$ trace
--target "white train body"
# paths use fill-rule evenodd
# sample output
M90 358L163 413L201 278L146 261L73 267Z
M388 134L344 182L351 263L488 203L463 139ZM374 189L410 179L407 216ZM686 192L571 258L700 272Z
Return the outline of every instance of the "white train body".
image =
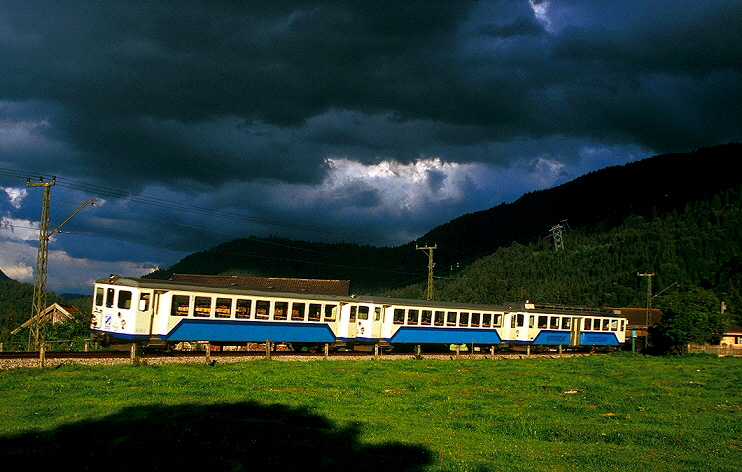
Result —
M285 293L150 279L125 278L113 276L95 282L91 336L106 343L172 344L182 342L207 341L214 344L233 345L266 341L305 344L359 345L364 344L462 344L486 346L505 344L517 345L618 346L625 342L626 320L621 314L560 308L541 308L527 304L517 307L385 298Z

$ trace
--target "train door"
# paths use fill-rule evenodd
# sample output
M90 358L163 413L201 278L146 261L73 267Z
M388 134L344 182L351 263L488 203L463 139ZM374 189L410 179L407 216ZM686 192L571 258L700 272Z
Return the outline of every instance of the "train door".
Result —
M528 326L527 324L529 316L528 314L520 313L510 313L510 341L517 343L524 343L529 341L528 332Z
M371 304L359 304L358 307L356 323L356 337L360 339L369 339L379 338L381 331L382 307Z
M142 300L140 296L140 304L139 309L149 314L150 324L149 334L151 338L153 336L163 335L167 333L167 312L160 307L161 299L164 291L156 290L151 293L147 292L142 292L142 295L149 293L149 300ZM146 307L148 303L150 307Z
M582 318L576 317L572 317L570 331L570 346L578 346L580 343L580 331L582 322Z
M354 304L352 305L347 305L343 307L343 311L348 310L347 321L344 328L341 328L341 337L345 337L349 340L356 338L358 329L357 324L358 310L359 306Z

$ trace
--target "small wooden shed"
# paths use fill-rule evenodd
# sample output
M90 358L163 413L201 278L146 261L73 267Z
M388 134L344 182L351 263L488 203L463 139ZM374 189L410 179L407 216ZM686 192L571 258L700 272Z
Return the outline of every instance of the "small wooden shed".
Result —
M46 308L41 315L40 323L48 323L53 324L73 320L78 310L70 306L63 306L57 303L54 303ZM20 326L11 332L11 334L16 334L22 329L30 326L36 320L36 316L33 316Z

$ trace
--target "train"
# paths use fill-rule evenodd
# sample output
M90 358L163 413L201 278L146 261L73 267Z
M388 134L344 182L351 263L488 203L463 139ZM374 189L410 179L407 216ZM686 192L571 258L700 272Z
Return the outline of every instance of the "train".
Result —
M501 306L470 303L404 299L331 293L312 293L306 290L284 291L273 286L248 288L235 282L238 278L210 276L179 280L161 280L112 275L95 281L91 325L91 339L105 345L135 343L147 347L171 348L181 343L207 342L212 345L235 346L266 342L287 344L295 348L326 346L362 350L374 345L383 347L464 345L476 348L531 346L545 348L562 347L618 347L625 343L626 319L618 310L604 310L536 305L528 302Z

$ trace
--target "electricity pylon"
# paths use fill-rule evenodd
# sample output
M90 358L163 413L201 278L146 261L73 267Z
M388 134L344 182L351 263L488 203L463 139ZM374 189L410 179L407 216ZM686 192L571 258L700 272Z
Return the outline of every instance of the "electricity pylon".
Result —
M46 308L47 298L48 264L48 246L50 237L55 233L74 216L86 206L93 203L93 199L89 199L84 204L62 223L53 230L49 231L51 187L56 184L56 176L46 183L41 176L38 183L32 183L29 177L27 181L27 187L43 187L42 198L42 213L39 228L39 240L37 254L37 262L34 280L34 290L32 312L33 321L30 325L29 336L29 346L33 338L33 348L38 350L39 346L41 319L43 312Z
M428 272L427 295L427 299L432 301L433 297L433 293L434 289L433 284L433 270L434 266L433 257L433 250L437 249L437 244L431 247L430 246L420 247L416 245L416 249L426 251L429 259L428 266Z
M54 176L50 182L45 182L41 176L38 183L31 183L30 177L27 180L27 187L42 187L42 213L39 228L39 239L37 255L37 262L34 280L34 290L32 312L33 321L30 326L29 337L29 345L32 337L34 350L39 348L40 320L43 311L46 307L46 290L48 275L48 244L49 238L48 231L50 215L50 188L55 185L56 181Z

